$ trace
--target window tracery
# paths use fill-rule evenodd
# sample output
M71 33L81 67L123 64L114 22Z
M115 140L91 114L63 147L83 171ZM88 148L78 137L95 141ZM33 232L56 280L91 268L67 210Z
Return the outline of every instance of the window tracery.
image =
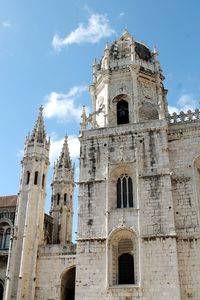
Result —
M122 208L133 207L133 186L131 177L126 174L123 174L118 178L117 183L117 208Z

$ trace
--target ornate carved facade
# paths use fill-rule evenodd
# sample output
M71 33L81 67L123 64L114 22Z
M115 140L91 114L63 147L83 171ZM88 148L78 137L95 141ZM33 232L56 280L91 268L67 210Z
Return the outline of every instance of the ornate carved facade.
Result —
M167 107L166 92L163 83L164 79L156 50L151 51L146 45L135 41L126 30L121 37L110 45L106 45L102 59L93 63L93 82L90 88L93 111L88 117L83 107L80 137L80 165L77 245L73 244L71 238L73 206L74 170L70 158L66 136L61 154L55 166L52 188L51 214L44 217L44 207L49 145L44 128L42 108L33 131L26 141L24 157L22 163L22 177L14 227L14 208L0 207L1 245L8 245L9 235L12 231L9 254L4 255L1 248L1 282L2 290L5 280L4 299L69 300L111 299L116 300L186 300L190 299L199 300L200 290L200 187L200 116L199 111L169 115ZM7 257L10 257L6 273L5 268Z

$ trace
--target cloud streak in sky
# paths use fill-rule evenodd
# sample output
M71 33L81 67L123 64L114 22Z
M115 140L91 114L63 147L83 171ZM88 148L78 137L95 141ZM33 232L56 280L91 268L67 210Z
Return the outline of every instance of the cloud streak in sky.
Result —
M71 32L65 37L63 38L58 35L59 34L54 35L52 42L52 45L54 49L59 50L62 48L72 44L91 43L93 44L98 42L103 38L111 36L115 31L110 26L108 18L104 15L102 15L97 13L91 15L86 26L82 24L79 24L77 28Z
M7 20L6 20L2 22L1 23L4 28L8 28L12 26L12 24Z
M60 121L64 121L66 122L74 120L76 121L80 121L80 119L82 111L82 106L78 105L76 105L75 100L81 96L81 95L87 91L87 86L75 86L67 93L61 93L53 92L46 96L45 98L44 111L44 115L47 119L54 118L58 119Z

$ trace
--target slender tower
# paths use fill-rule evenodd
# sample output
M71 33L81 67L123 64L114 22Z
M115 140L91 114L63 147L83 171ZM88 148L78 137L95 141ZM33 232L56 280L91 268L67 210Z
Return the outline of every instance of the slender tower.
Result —
M52 185L52 201L51 214L54 219L53 243L58 244L63 244L70 243L72 239L72 228L73 206L73 202L74 180L74 168L73 168L69 153L67 136L65 136L64 141L63 147L59 158L56 163L54 169L54 173Z
M49 150L50 142L46 140L46 135L44 125L43 114L42 116L43 107L41 107L39 111L39 115L33 130L32 134L27 137L25 145L24 156L22 162L22 168L16 220L14 230L13 238L11 247L8 267L7 272L7 281L5 297L6 300L14 299L21 300L23 299L30 300L34 299L35 285L36 276L35 273L38 245L43 244L43 234L44 212L46 189L46 179L49 162Z

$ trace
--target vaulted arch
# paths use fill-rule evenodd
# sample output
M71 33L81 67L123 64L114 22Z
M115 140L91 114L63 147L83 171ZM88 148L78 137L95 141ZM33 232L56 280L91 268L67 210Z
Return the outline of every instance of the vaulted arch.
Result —
M61 300L74 300L75 298L75 287L76 269L74 265L73 267L72 267L62 274L61 279Z

